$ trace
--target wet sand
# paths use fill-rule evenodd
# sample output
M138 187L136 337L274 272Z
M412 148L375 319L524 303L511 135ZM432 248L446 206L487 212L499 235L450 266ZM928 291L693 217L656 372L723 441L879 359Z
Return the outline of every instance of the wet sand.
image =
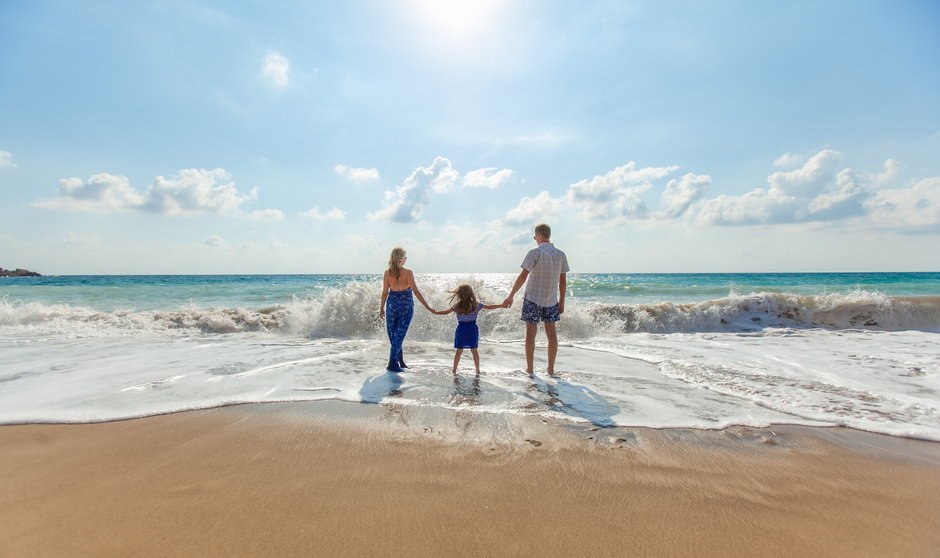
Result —
M935 556L940 544L940 444L899 439L846 430L793 427L736 428L715 432L689 430L599 429L527 418L382 405L327 403L249 405L100 424L1 426L0 436L0 556L362 556L532 556Z

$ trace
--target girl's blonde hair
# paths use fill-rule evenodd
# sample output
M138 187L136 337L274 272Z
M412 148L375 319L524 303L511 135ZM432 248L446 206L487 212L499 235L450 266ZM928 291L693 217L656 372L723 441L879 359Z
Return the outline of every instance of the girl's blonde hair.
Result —
M400 247L394 247L391 252L388 264L388 269L396 279L400 277L402 267L401 260L407 255L404 249Z
M478 305L478 301L472 288L469 284L464 283L457 286L457 288L447 292L451 293L450 304L457 314L471 314L477 311Z

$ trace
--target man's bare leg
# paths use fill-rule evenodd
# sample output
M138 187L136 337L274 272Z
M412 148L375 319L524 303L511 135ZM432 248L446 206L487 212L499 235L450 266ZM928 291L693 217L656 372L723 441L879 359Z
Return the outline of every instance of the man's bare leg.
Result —
M548 361L547 372L550 375L554 375L554 368L558 347L556 328L556 322L545 322L544 327L547 338L547 357Z
M534 366L533 362L534 360L535 340L537 332L537 324L526 323L525 353L526 355L526 371L529 375L533 374Z

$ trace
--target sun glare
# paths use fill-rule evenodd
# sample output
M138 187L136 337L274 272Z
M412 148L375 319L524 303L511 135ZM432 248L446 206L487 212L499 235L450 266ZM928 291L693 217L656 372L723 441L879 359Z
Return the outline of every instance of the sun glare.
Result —
M421 24L425 26L433 34L449 40L460 41L485 31L493 22L500 0L412 0L412 4Z

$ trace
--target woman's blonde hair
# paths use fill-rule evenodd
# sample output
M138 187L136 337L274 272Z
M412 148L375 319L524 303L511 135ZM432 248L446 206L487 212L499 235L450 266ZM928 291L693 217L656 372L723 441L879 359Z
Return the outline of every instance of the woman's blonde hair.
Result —
M478 305L478 301L472 288L469 284L464 283L457 286L457 288L447 292L451 293L450 304L457 314L471 314L477 311Z
M388 269L396 279L400 277L402 266L401 261L406 255L406 251L400 247L394 247L391 252L388 264Z

